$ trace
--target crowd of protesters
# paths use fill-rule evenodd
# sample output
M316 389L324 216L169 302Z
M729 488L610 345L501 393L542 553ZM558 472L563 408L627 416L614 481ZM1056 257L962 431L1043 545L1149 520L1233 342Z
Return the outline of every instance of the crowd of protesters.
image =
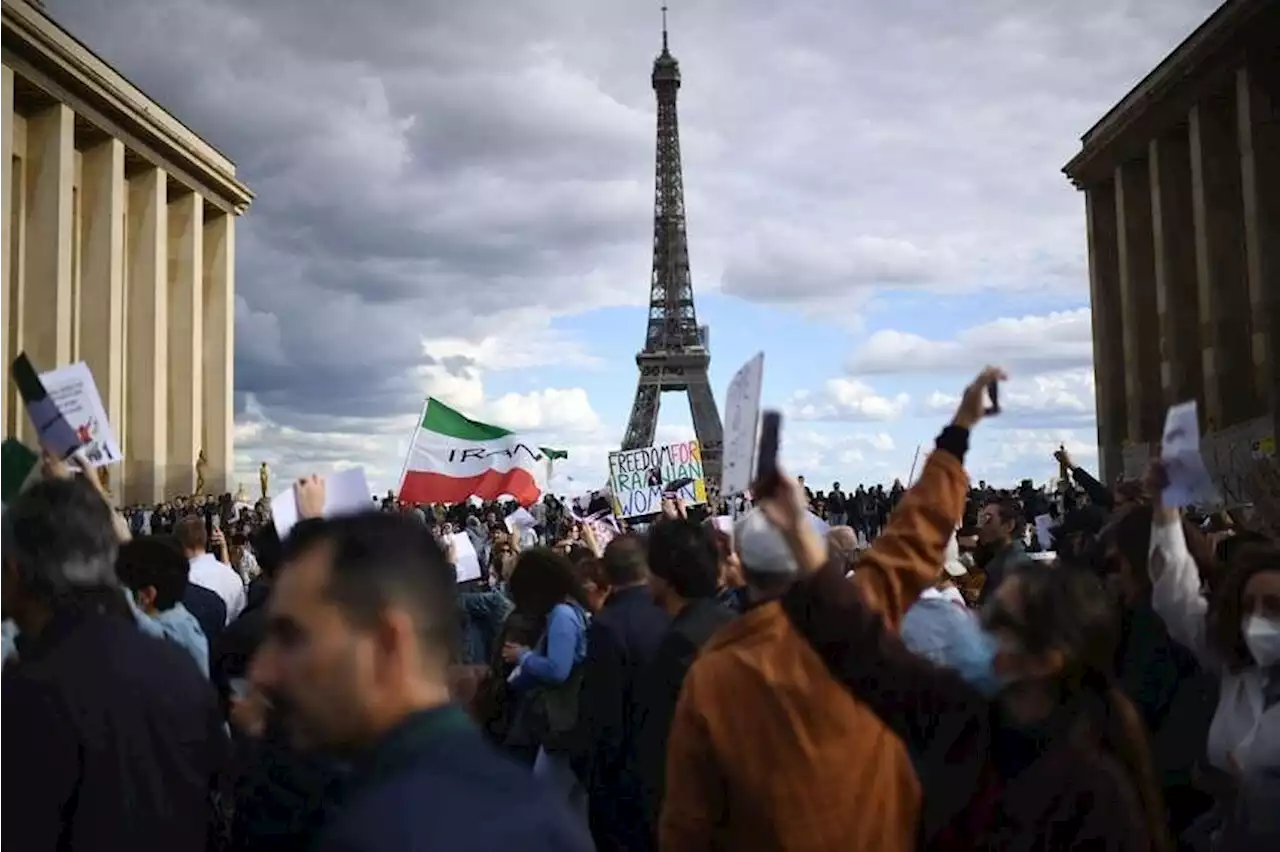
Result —
M532 524L511 525L504 506L406 507L381 499L368 512L323 519L325 480L312 476L294 485L301 521L281 542L263 505L200 499L118 514L94 477L56 460L4 510L3 614L15 637L3 668L4 841L16 850L742 850L1085 849L1232 852L1280 848L1280 548L1241 520L1197 515L1163 503L1164 470L1155 462L1145 482L1105 487L1060 451L1061 480L1053 492L971 486L962 465L998 370L987 369L969 387L910 488L813 491L782 474L755 484L752 505L687 507L672 499L643 531L622 529L606 543L584 518L598 507L550 500L531 508ZM451 533L466 533L482 565L481 578L459 584ZM1052 517L1052 527L1029 530L1036 515Z

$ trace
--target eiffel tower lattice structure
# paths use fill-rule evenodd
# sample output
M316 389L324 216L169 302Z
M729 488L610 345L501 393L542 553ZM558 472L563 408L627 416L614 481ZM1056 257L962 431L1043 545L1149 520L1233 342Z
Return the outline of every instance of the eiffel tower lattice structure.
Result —
M647 327L644 348L635 356L640 377L622 448L635 449L653 445L662 391L681 391L687 393L695 432L702 453L704 478L709 490L717 493L721 475L723 427L708 377L710 358L707 328L697 324L689 263L677 110L677 95L681 81L678 63L669 51L664 6L662 53L655 59L651 81L657 97L657 131L653 258Z

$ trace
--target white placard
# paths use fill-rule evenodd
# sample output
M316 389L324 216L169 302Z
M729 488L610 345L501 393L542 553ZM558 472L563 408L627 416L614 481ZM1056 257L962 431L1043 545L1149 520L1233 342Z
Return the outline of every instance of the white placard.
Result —
M1036 515L1034 519L1037 539L1042 550L1048 550L1052 544L1052 536L1050 532L1053 525L1053 521L1051 516L1047 514Z
M1218 502L1217 491L1210 477L1201 454L1197 402L1193 400L1169 407L1163 434L1161 459L1169 481L1163 492L1163 504L1168 507L1180 507Z
M505 524L509 532L515 533L515 532L527 529L532 529L538 524L535 518L526 508L520 507L507 516L505 520Z
M322 515L327 518L348 514L354 514L371 509L370 498L371 494L363 467L353 467L325 475L325 504ZM292 528L299 520L294 484L291 483L287 489L273 498L270 505L274 524L281 541L285 539Z
M721 496L727 497L745 492L751 483L755 461L761 401L764 355L762 351L748 361L734 376L729 385L726 396L725 409Z
M449 538L454 557L454 563L458 583L467 582L480 579L481 575L481 569L478 556L468 534L464 533L452 533Z
M77 436L81 451L94 468L101 467L121 461L123 457L106 414L93 375L85 362L79 362L40 374L40 378L49 396Z

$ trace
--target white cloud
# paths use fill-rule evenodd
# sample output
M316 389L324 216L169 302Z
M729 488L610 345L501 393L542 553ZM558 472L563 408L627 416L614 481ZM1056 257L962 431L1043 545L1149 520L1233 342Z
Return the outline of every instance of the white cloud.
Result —
M875 332L857 350L849 361L848 371L860 375L895 373L944 373L973 371L985 364L1003 365L1011 374L1055 370L1092 364L1091 316L1088 307L1075 310L1011 318L1001 318L962 330L950 339L932 340L910 332L883 330Z
M997 428L1009 424L1022 426L1031 423L1042 426L1091 423L1095 416L1095 391L1093 371L1090 367L1012 378L1000 387L1001 415L990 422ZM959 402L959 396L935 390L924 401L921 409L930 414L953 412Z
M834 378L826 381L819 391L802 390L795 393L786 409L790 417L802 421L888 421L898 419L909 404L909 396L903 392L891 397L879 395L868 385L855 379Z
M1011 484L1025 478L1032 478L1038 485L1057 475L1057 464L1052 455L1063 445L1078 464L1096 469L1097 449L1095 436L1090 431L1065 429L1037 429L1031 428L1002 430L996 435L980 427L971 441L971 448L966 464L972 480L984 479L995 484Z

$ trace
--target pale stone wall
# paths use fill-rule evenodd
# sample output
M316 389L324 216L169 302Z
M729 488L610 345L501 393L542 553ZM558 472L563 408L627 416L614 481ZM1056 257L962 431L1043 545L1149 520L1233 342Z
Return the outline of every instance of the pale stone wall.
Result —
M233 165L121 77L28 0L5 0L3 9L6 47L0 105L3 120L1 282L0 348L6 365L24 350L41 371L84 360L93 373L126 460L109 471L111 490L120 502L151 502L194 492L196 459L203 449L208 462L207 493L232 491L235 220L253 197L235 178ZM0 396L0 424L6 433L33 444L32 430L12 381ZM21 40L24 50L10 52L11 40Z

